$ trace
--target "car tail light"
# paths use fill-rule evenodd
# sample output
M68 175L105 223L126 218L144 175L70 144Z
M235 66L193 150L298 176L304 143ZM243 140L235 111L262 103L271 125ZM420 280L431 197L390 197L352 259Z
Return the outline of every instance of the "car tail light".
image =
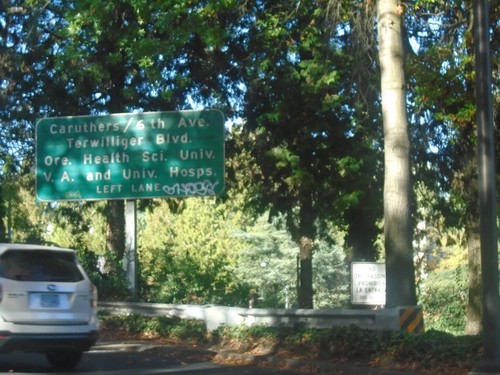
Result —
M97 308L97 304L98 296L97 289L95 285L91 284L90 289L90 306L93 308Z

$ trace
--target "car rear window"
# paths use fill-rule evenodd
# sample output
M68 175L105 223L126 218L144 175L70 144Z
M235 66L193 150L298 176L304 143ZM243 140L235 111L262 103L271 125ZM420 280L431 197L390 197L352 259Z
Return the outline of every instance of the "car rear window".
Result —
M72 282L80 281L85 279L77 266L74 254L53 251L39 250L8 250L0 257L0 277L8 279L24 281Z

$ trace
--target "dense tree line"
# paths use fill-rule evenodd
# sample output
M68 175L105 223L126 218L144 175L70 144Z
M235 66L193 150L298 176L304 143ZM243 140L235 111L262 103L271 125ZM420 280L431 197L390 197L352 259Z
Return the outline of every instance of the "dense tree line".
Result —
M144 0L12 1L0 3L0 53L1 63L0 152L1 162L0 236L7 239L9 227L14 229L13 240L56 240L84 250L90 262L107 259L99 277L118 276L123 250L123 202L38 204L23 203L33 199L34 132L37 117L190 109L194 105L221 109L232 123L227 132L226 190L222 196L197 202L172 199L167 202L141 201L140 266L141 292L145 299L241 303L255 286L243 281L252 251L268 249L273 256L286 258L288 274L278 286L267 280L268 295L286 293L303 307L321 304L312 290L326 269L339 275L323 276L323 285L347 286L345 266L351 260L388 260L392 291L402 278L409 289L390 303L413 300L413 265L416 269L417 291L424 286L425 275L439 267L458 267L460 262L442 263L439 259L458 259L455 248L468 248L470 332L479 320L479 243L475 146L474 64L471 2L456 0L445 4L418 0L406 3L357 1L176 1L152 2ZM384 240L384 205L391 200L383 193L395 185L384 174L384 147L389 143L386 114L394 114L396 103L381 96L381 77L379 53L381 6L386 3L401 23L400 65L404 70L400 123L407 122L409 191L406 221ZM491 6L494 107L498 109L499 5ZM331 253L334 248L338 266L319 269L314 260ZM203 214L204 222L195 223L190 210ZM264 214L273 225L273 231L260 222ZM391 245L401 233L405 233L403 244ZM256 230L269 233L262 239L250 233ZM280 247L287 243L291 245L295 255ZM286 241L273 239L277 234L290 236Z

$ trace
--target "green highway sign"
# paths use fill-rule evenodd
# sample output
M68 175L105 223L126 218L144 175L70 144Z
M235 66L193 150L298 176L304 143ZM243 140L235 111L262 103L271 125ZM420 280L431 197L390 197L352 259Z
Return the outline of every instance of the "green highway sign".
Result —
M36 198L41 201L76 200L131 199L217 195L224 189L224 115L219 110L201 110L197 111L158 112L131 114L115 114L104 116L80 116L39 119L36 125Z

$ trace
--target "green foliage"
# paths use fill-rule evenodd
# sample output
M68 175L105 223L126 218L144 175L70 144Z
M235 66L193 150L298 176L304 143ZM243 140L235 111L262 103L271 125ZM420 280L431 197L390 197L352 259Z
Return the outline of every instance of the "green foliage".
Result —
M246 246L239 254L236 271L239 279L244 281L252 289L253 296L256 300L252 302L252 307L291 308L297 306L297 265L299 249L288 232L283 229L284 225L279 218L275 218L272 223L268 222L268 216L264 215L257 219L254 226L249 226L246 232L238 232L237 236L243 240ZM334 233L335 237L333 241L317 240L314 254L313 271L314 299L316 308L328 308L346 306L349 298L347 266L342 246L342 233Z
M456 269L467 262L467 250L465 240L465 232L463 228L456 228L446 223L446 219L439 207L445 201L440 199L434 190L429 189L429 186L422 182L415 183L416 209L414 217L416 224L414 227L414 243L416 270L416 278L417 290L421 289L426 281L427 276L431 273L445 269ZM448 201L448 204L453 204Z
M129 299L128 286L124 271L118 265L122 262L118 262L112 253L107 254L107 256L99 256L92 250L80 247L72 247L77 250L77 251L80 262L86 271L90 279L97 288L98 292L98 296L100 300L111 301L125 301ZM109 263L112 262L116 264L113 267L113 271L106 272L106 267L103 267L103 258Z
M367 112L350 109L363 106L354 92L359 92L352 82L353 62L341 47L343 41L334 33L330 34L328 20L323 8L308 0L297 6L291 3L283 4L265 3L255 11L255 22L250 25L249 33L252 38L248 46L249 58L245 61L248 87L245 106L247 117L246 128L254 133L256 140L252 153L261 168L262 193L261 204L271 206L271 214L286 214L289 232L296 241L303 236L315 239L317 232L321 231L316 219L330 221L366 229L369 222L344 213L354 208L360 211L359 217L381 216L379 201L380 186L377 180L377 151L372 148L371 134L376 128L373 122L376 117L370 116L369 124L364 122ZM373 231L360 229L364 236L353 236L367 238L367 243L355 247L371 254L375 253L372 244L375 237ZM365 192L368 185L371 192ZM378 205L379 211L372 208Z
M268 223L265 216L261 216L256 222L254 226L248 228L246 232L235 233L246 246L238 253L238 261L235 270L240 279L244 281L252 291L252 298L258 299L250 303L254 307L289 307L296 302L297 255L299 250L286 231L280 230L272 223Z
M312 329L301 326L297 327L270 327L257 325L249 327L226 327L220 328L215 336L222 342L227 341L241 340L251 348L264 339L268 342L272 342L275 349L290 353L290 355L303 355L304 351L317 358L335 361L344 360L363 360L375 365L379 364L396 363L416 369L434 369L438 368L469 369L480 356L482 344L480 336L455 336L433 330L428 331L422 334L410 334L403 332L396 332L361 329L355 326L341 326L328 329Z
M280 336L280 331L268 326L264 325L240 325L236 326L223 326L217 329L215 336L221 338L234 339L246 342L255 341L263 338L270 339L276 339Z
M470 368L474 362L480 358L482 346L482 340L480 336L455 336L434 330L430 330L425 333L420 335L414 335L404 334L396 335L390 346L392 358L397 361L406 361L418 363L422 369L435 369L447 364L453 363L458 367Z
M320 345L331 351L334 357L338 357L346 356L352 358L372 357L378 355L390 345L393 333L389 332L373 330L364 330L354 326L345 326L343 327L335 327L328 331L328 334L324 334Z
M114 315L99 313L103 331L113 333L124 332L141 337L164 337L171 341L176 341L189 342L193 341L201 344L207 340L207 332L203 322L195 320L183 320L179 318L169 317L146 317L139 315Z
M262 174L260 168L252 154L256 139L254 135L246 131L245 127L238 123L233 123L231 128L228 132L225 144L226 156L226 178L225 189L218 204L223 205L227 213L231 216L231 220L244 230L247 225L251 225L261 209L260 204L260 191L262 187Z
M101 255L105 250L104 239L105 225L102 213L104 206L104 202L89 202L85 203L61 202L50 204L45 210L44 215L51 223L45 235L45 239L64 247L79 249L92 249L97 255Z
M35 204L33 197L33 176L29 175L22 175L5 185L10 190L9 195L9 202L11 209L11 242L41 243L45 242L44 236L49 220L45 217L44 212L45 207ZM6 228L8 224L8 218L4 217Z
M423 286L420 298L424 313L425 324L429 329L433 329L454 334L463 334L465 326L465 316L468 298L467 281L467 269L465 265L452 269L437 270L429 274Z
M147 213L143 222L144 227L140 234L141 286L143 297L147 300L175 303L222 303L238 305L246 302L248 290L240 284L233 270L239 250L242 246L241 241L233 237L231 223L226 220L226 213L210 198L205 199L186 199L183 203L182 214L174 215L165 203L161 203Z
M334 243L323 240L316 241L316 246L313 258L313 268L314 304L315 308L336 308L349 306L350 301L349 272L343 245L343 234L339 233L335 233L335 239Z
M125 301L130 298L128 281L125 274L121 259L117 259L116 254L109 252L105 252L104 254L99 256L96 263L93 263L97 268L90 268L94 277L93 282L98 287L99 297L101 300L120 301Z

